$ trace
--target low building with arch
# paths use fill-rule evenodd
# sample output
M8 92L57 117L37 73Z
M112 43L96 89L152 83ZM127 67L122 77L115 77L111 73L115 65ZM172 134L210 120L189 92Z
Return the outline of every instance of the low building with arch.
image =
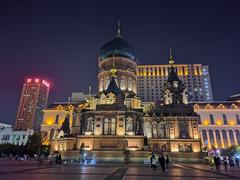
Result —
M233 145L240 145L240 103L233 101L221 101L223 102L201 103L194 104L194 111L199 115L200 119L198 123L199 130L201 138L202 147L206 147L210 148L214 146L216 148L225 148L229 147Z

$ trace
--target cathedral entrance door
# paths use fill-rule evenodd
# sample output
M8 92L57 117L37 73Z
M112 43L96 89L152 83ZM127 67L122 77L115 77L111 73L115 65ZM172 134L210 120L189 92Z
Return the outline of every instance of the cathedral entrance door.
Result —
M158 152L158 144L153 144L153 152Z

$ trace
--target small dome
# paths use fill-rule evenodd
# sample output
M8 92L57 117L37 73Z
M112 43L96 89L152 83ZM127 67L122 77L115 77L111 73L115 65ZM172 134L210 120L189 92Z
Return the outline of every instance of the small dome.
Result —
M109 57L112 57L113 55L117 57L123 57L131 59L135 61L136 61L137 58L136 53L133 47L126 41L120 37L117 37L111 41L107 43L100 49L98 57L100 61L101 60L102 60Z

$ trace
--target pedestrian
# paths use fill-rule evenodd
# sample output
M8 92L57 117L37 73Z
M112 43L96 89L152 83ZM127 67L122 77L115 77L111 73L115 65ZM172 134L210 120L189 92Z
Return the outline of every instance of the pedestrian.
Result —
M239 168L239 160L236 156L235 161L235 162L238 168Z
M226 170L227 170L227 166L228 162L227 164L227 158L225 157L223 158L223 162L225 169Z
M49 162L51 166L53 163L54 157L53 152L49 157Z
M160 155L158 160L162 170L162 172L165 172L165 159L162 153L161 155Z
M214 162L217 172L219 169L219 158L220 157L216 156L214 158Z
M153 154L152 161L152 167L153 171L156 171L156 167L157 161L154 155Z
M57 166L59 159L59 155L58 154L56 156L55 163Z
M59 165L63 164L62 163L61 152L59 155Z
M169 157L170 156L166 155L166 168L167 172L169 169L169 164L170 160L169 162Z
M150 159L151 168L153 168L152 165L153 156L155 155L151 154Z
M229 159L230 168L234 168L234 162L232 158Z

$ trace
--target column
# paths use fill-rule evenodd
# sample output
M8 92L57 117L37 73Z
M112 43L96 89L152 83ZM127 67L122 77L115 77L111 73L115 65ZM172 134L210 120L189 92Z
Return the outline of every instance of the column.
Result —
M236 131L233 131L233 133L235 145L238 145L238 143L236 135Z
M218 131L220 132L220 136L222 148L225 148L225 145L223 139L222 131Z
M229 148L231 145L230 136L229 135L229 131L226 131L227 136L228 146Z
M160 76L159 67L160 66L155 67L157 68L157 76Z
M215 130L213 130L213 134L214 140L215 148L218 148L218 142L217 144L216 134Z
M209 131L207 129L206 133L207 135L208 147L209 149L211 147L209 134Z
M201 140L202 146L204 146L203 134L201 130L200 132Z

